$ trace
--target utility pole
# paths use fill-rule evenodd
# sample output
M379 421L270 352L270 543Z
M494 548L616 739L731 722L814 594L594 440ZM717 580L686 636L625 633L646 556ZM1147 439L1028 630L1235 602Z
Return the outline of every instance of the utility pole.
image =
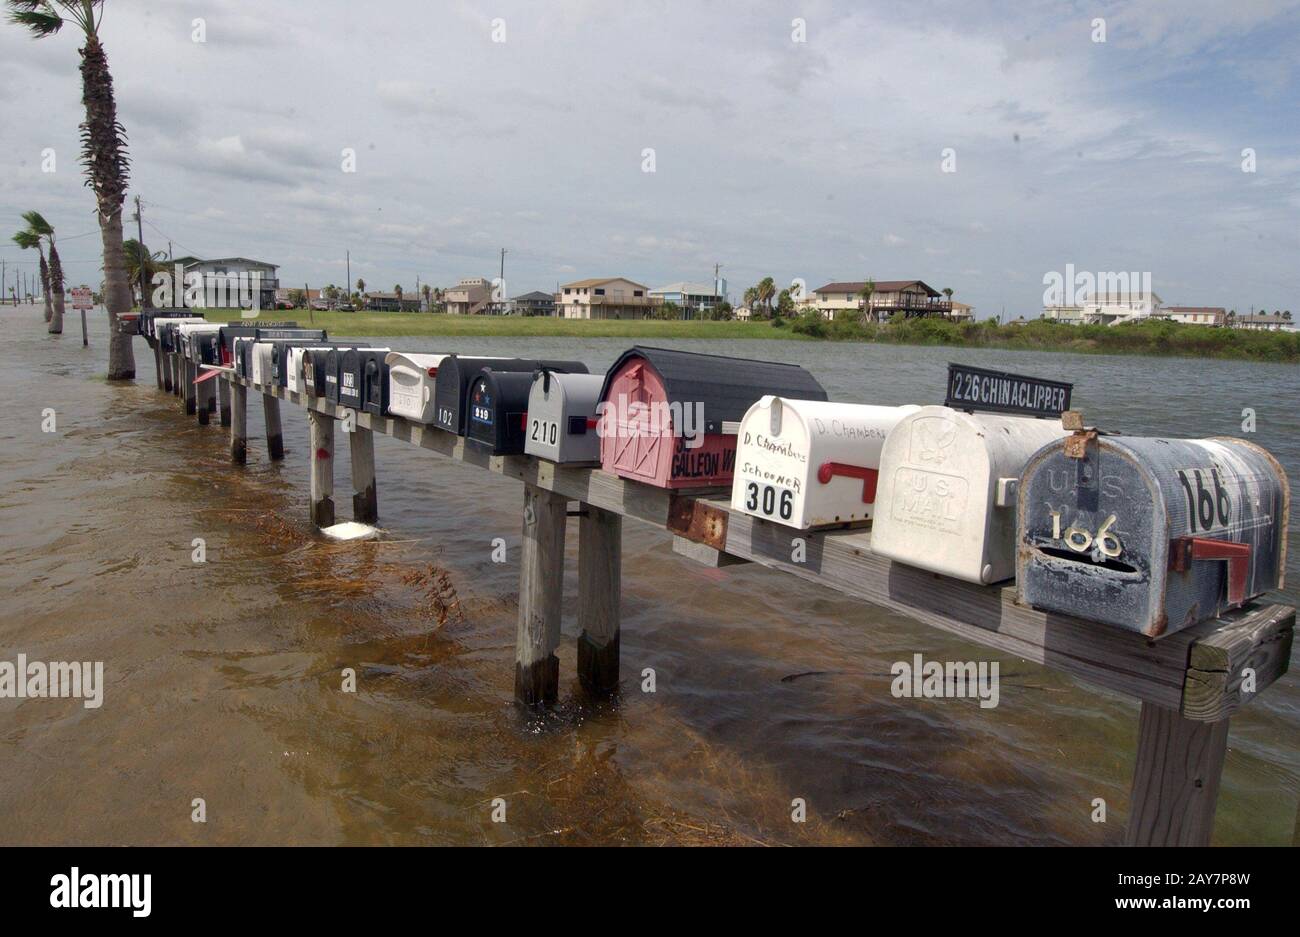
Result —
M345 294L348 298L348 304L351 305L350 297L352 292L353 286L350 274L350 248L346 253L346 271Z
M141 257L140 262L140 284L141 294L140 303L142 309L145 304L145 298L147 286L147 258ZM137 194L134 199L136 207L135 221L137 221L138 243L142 253L144 248L142 229L141 199Z

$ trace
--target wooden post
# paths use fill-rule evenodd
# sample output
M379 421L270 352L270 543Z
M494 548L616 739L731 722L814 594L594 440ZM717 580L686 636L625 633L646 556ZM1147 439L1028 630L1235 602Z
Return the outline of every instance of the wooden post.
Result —
M220 426L225 427L231 426L231 385L222 375L212 379L217 385L220 415Z
M168 393L173 393L173 375L171 365L170 356L163 354L159 343L155 339L155 353L160 376L160 386Z
M1208 845L1211 837L1218 793L1226 751L1229 722L1226 718L1217 722L1200 722L1187 719L1174 710L1143 702L1140 713L1136 761L1125 842L1129 845L1157 846Z
M231 461L235 464L246 464L247 436L247 388L241 384L230 382L231 406L231 430L230 441Z
M266 432L268 456L273 461L283 459L284 452L278 399L268 394L262 394Z
M310 469L310 518L314 526L322 528L331 526L336 522L333 497L333 479L335 424L334 417L311 409L308 413L309 427Z
M153 352L155 362L157 389L165 389L164 375L164 371L162 361L162 357L158 342L154 339L150 339L149 342ZM166 389L171 389L168 385ZM167 385L171 384L168 380Z
M353 485L353 516L355 521L372 525L378 521L376 479L373 432L369 429L357 426L350 434L351 438L349 444Z
M554 704L558 698L559 666L555 651L559 644L562 603L562 588L567 501L564 497L527 483L525 487L519 609L516 651L515 699L518 703L535 708Z
M194 374L191 362L182 357L178 359L181 363L185 414L194 415L197 411L198 388L193 383Z
M199 384L195 385L197 405L198 423L205 426L210 424L210 404L214 399L214 390L212 386L213 381L210 379ZM197 376L199 368L197 364L192 364L192 372Z
M579 598L578 621L581 630L577 650L577 665L580 683L589 693L611 694L617 687L619 679L620 606L621 588L621 516L584 503L579 525Z
M179 396L180 390L180 382L175 357L173 354L168 353L164 355L164 365L167 371L168 386L167 389L174 395Z

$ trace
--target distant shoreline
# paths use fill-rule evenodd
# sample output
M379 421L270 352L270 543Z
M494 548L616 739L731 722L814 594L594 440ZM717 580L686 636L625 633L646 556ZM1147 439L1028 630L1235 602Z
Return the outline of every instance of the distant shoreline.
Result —
M281 310L260 314L259 321L295 320L301 325L315 325L339 336L395 337L435 336L616 338L645 339L862 341L871 343L990 348L1090 354L1121 354L1300 363L1300 332L1263 332L1187 325L1169 322L1151 322L1119 326L1074 326L1037 320L1021 325L998 325L990 321L964 324L932 319L917 319L895 324L861 325L855 322L794 319L776 327L769 321L591 320L506 316L459 316L443 314ZM212 321L227 321L232 317L210 310L206 316Z

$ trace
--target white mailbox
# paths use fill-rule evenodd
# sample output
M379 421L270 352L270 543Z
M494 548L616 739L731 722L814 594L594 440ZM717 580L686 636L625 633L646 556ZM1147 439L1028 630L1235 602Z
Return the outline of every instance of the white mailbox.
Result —
M438 367L448 355L442 354L409 354L390 351L384 359L389 369L389 393L388 412L421 423L430 424L434 422L434 409L435 383Z
M606 375L562 373L544 369L535 374L528 398L525 447L525 453L559 463L600 463L600 439L596 430L596 410Z
M1068 434L1059 420L964 412L941 406L927 406L903 418L890 433L881 452L877 504L871 542L872 551L897 561L975 583L994 583L1014 576L1017 489L1022 472L1030 457L1041 447Z
M296 393L301 393L305 391L305 386L303 376L303 364L304 352L321 349L326 350L334 346L324 345L322 346L290 346L287 351L287 359L286 390Z
M920 409L915 406L877 406L790 399L768 395L753 404L740 422L731 503L732 509L798 529L855 523L872 519L877 494L880 453L889 432L905 416Z
M254 385L272 385L273 362L272 357L273 347L271 342L256 342L252 350L252 367L251 380Z

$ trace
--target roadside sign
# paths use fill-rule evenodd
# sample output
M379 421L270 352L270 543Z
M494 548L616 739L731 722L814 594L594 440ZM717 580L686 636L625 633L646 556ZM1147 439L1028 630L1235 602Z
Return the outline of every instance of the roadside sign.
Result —
M70 289L70 294L72 301L72 308L80 310L85 310L94 308L93 294L90 288L79 288Z

